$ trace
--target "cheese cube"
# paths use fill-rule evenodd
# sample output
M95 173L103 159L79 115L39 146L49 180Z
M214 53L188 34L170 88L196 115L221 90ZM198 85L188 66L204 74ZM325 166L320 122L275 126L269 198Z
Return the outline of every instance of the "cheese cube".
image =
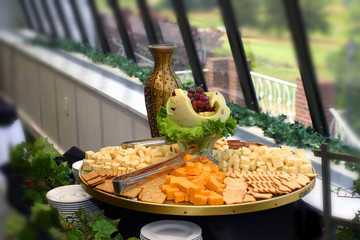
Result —
M153 149L151 153L152 158L161 157L162 156L162 152L157 149Z
M140 162L139 160L133 160L135 161L131 161L129 165L130 165L130 167L136 168L137 165L141 163Z
M126 174L127 170L127 169L123 167L119 167L118 169L118 173L121 175Z
M239 156L235 154L233 155L232 156L228 161L229 164L234 165L235 160L239 160L240 162L239 157Z
M243 147L242 150L243 155L247 155L246 156L250 154L251 152L252 151L248 148Z
M152 162L152 160L150 156L146 156L145 159L146 163L151 164Z
M268 155L268 149L267 148L262 146L261 148L260 146L260 150L257 152L261 155Z
M267 169L268 169L266 165L263 165L258 168L259 169L263 171L267 171Z
M105 166L111 166L112 162L105 162Z
M94 154L94 152L92 151L86 151L85 154L85 159L94 159L92 158Z
M256 169L256 162L257 161L254 160L250 161L250 169L251 171L255 171Z
M303 165L303 160L300 158L295 158L294 162L294 166L297 167L299 167Z
M259 167L260 166L265 165L265 161L256 161L256 165Z
M250 165L250 161L249 157L245 156L241 156L240 160L241 159L240 163L241 161L241 164Z
M288 169L287 173L294 173L295 174L299 172L299 168L297 167L293 167L295 166L291 167L288 167Z
M249 147L249 151L250 149L253 153L257 147L256 145L250 145Z
M242 164L240 164L240 168L244 171L248 171L250 169L250 165Z
M111 170L111 166L104 166L103 170Z
M138 154L140 158L145 158L145 154L143 150L142 149L138 151Z
M234 169L235 170L239 170L240 163L240 159L235 159L233 163Z
M226 160L230 159L232 157L233 151L232 149L227 149L223 151L222 156L223 159Z
M301 166L300 167L300 173L304 174L309 173L313 172L312 171L312 165L310 164L306 164Z
M95 160L96 164L100 165L104 165L106 161L106 159L103 155L102 157L97 157L96 162Z
M276 168L276 169L280 167L283 167L284 165L282 159L281 161L280 155L274 155L276 156L272 156L271 158L274 168Z
M93 164L92 167L93 170L103 170L104 166L103 165Z
M111 164L111 169L117 170L120 166L120 163L115 162Z
M83 162L83 170L90 171L92 170L92 165L95 164L95 160L89 159L84 159Z
M255 153L250 153L248 156L249 160L255 160L257 158L257 154Z

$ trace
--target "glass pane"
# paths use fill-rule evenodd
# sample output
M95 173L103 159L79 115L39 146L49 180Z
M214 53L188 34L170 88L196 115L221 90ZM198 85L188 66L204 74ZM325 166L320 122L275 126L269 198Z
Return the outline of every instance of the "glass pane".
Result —
M101 48L98 44L97 35L95 25L95 23L87 0L78 0L76 1L75 2L77 7L80 11L80 18L84 26L86 35L88 39L91 46L96 47L101 50ZM78 29L78 26L76 24L76 29ZM79 35L81 31L78 30Z
M98 10L101 22L103 28L110 47L111 52L126 57L126 55L124 49L118 30L115 18L113 14L112 10L107 3L107 1L99 0L96 1L96 6Z
M192 83L194 82L192 73L184 45L173 8L170 0L157 1L155 0L149 0L148 3L150 9L150 13L152 17L152 22L159 40L159 42L170 44L176 44L178 47L173 57L173 67L177 74L180 78L183 83L187 82Z
M232 3L239 29L241 33L245 50L248 60L259 104L263 112L268 112L273 115L283 114L287 115L289 120L297 119L306 125L311 125L312 123L307 107L307 103L303 89L295 53L283 6L283 1L273 0L260 0L256 1L250 0L239 1L233 0Z
M65 37L65 35L63 27L59 17L58 12L56 9L56 7L54 1L57 1L55 0L47 0L46 2L48 6L50 14L53 20L56 31L60 37Z
M75 17L70 4L69 1L71 0L62 0L60 3L62 8L63 8L64 13L67 24L69 27L71 38L76 41L81 42L80 31L79 33L78 27L76 23Z
M148 48L149 43L147 37L146 32L144 28L143 22L135 1L131 0L120 0L119 3L121 13L124 18L125 23L127 32L129 36L136 59L137 63L141 66L153 66L153 60Z
M242 91L237 74L229 43L220 11L217 0L199 0L197 1L185 1L185 5L192 30L193 38L195 42L200 61L204 69L207 84L209 91L220 91L227 100L235 102L241 105L245 105L245 103Z
M24 1L24 4L26 8L28 11L31 23L32 23L35 29L39 31L39 25L37 21L36 20L32 6L29 1Z
M44 10L42 4L40 0L34 0L33 2L33 6L37 8L36 9L39 15L40 21L42 21L42 22L44 29L44 30L47 35L51 35L51 31L49 23L44 12Z
M313 2L308 0L303 0L301 4L302 15L304 20L309 38L310 45L313 61L317 75L319 87L321 92L328 123L330 127L331 134L335 139L339 136L349 144L360 148L360 105L358 104L360 100L360 83L359 79L360 73L360 29L359 25L360 17L360 5L358 1L342 1L338 0L318 1Z

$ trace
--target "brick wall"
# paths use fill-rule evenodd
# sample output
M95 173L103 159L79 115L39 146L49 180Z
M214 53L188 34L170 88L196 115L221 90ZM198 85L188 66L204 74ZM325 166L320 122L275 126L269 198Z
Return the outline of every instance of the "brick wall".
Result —
M307 126L312 124L312 123L309 111L308 104L303 86L302 79L297 77L296 82L297 86L296 97L296 120L297 120ZM329 109L335 106L336 96L336 90L337 92L336 84L332 82L321 80L318 83L321 96L324 108L327 121L329 126L332 120L332 116Z
M245 103L241 88L239 82L237 74L235 65L232 57L222 57L220 58L207 58L206 64L206 68L209 70L206 74L206 82L208 86L209 91L220 91L224 95L225 99L239 103L241 105L245 105Z

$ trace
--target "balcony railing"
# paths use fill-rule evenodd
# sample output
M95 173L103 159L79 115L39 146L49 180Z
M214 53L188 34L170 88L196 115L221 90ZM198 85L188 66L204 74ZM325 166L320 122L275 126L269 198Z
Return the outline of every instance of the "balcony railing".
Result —
M333 138L339 138L344 141L347 145L350 145L355 147L360 148L360 140L351 129L341 116L343 112L342 110L337 110L333 108L328 109L333 116L333 119L330 125L330 132Z
M253 72L250 72L252 77L258 101L261 108L263 112L268 112L272 115L284 114L288 116L288 120L291 121L295 118L295 106L296 88L296 84L291 83L264 75Z

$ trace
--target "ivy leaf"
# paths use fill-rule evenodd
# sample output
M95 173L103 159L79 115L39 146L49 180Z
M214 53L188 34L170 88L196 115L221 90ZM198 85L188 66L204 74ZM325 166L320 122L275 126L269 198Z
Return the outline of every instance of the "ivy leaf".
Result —
M101 240L103 237L106 238L110 237L111 234L119 230L107 221L105 220L99 220L94 223L91 229L96 232L97 232L94 237L95 237L95 239Z
M66 235L68 240L84 240L83 236L81 231L77 229L73 229L66 234L68 235Z

